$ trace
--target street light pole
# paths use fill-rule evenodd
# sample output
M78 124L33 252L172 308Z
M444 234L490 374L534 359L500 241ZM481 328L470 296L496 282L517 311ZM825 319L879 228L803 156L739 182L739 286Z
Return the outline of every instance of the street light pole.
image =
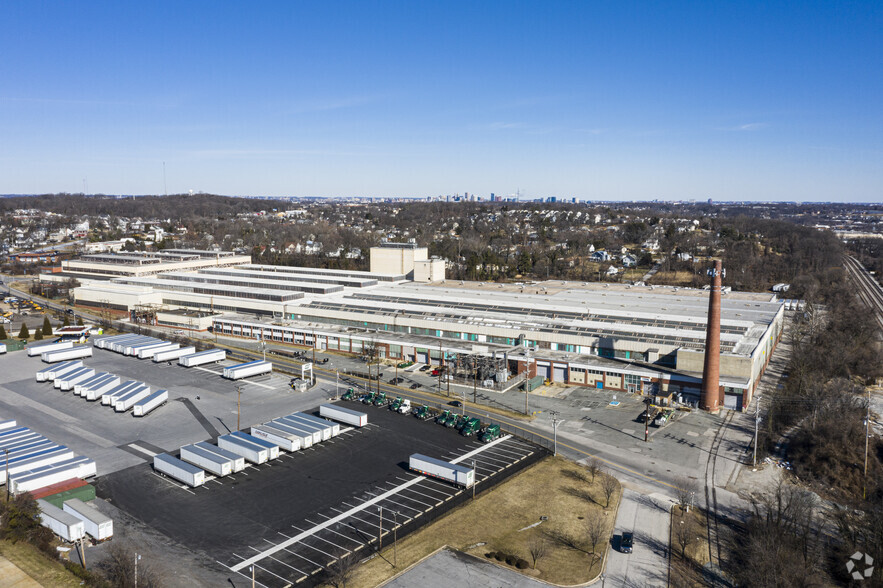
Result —
M134 584L135 588L137 588L138 582L138 562L141 558L140 554L135 553L134 570Z
M10 498L10 492L9 469L9 452L8 448L4 448L5 453L6 463L5 462L6 486L6 497L8 502Z
M476 463L474 459L472 460L473 470L472 498L474 501L475 495L475 488L477 481Z
M339 382L339 368L337 368L336 371L336 393L335 400L339 400L340 396L339 387L340 389Z
M378 538L379 545L378 547L378 551L382 550L382 528L383 520L382 516L383 510L383 506L378 506L380 521L379 525Z
M759 413L760 397L758 397L756 405L755 416L755 425L753 459L753 467L757 468L756 467L757 463L757 451L758 437L760 418Z
M237 390L237 432L241 429L240 423L241 407L241 392L242 386L238 384L236 388Z
M562 419L559 419L560 411L549 411L550 417L553 423L554 439L554 451L553 455L557 456L557 429L558 423L562 421Z
M868 390L868 401L867 412L865 422L866 427L865 434L865 444L864 467L863 496L863 499L866 499L867 477L869 442L870 407L870 387ZM7 480L7 488L8 486L8 478Z
M394 561L393 566L397 568L397 517L398 513L396 511L392 511L394 519L394 529L393 527L394 535Z

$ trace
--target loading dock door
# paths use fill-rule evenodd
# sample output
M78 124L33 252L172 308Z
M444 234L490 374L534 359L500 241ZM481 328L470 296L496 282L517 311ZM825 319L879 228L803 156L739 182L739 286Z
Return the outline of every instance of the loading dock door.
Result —
M540 375L543 376L544 380L550 380L552 376L551 365L547 362L542 362L544 363L537 362L536 371L536 375Z
M567 367L555 365L553 371L553 376L552 381L557 382L567 382Z
M738 410L741 405L741 395L737 395L725 394L724 401L724 407L730 409L734 410Z
M428 364L429 362L428 352L419 350L417 352L417 360L419 363Z

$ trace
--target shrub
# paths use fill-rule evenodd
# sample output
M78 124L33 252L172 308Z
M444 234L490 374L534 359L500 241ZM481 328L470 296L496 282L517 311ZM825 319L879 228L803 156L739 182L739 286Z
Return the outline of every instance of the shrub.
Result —
M506 555L505 560L507 564L511 566L515 566L517 562L518 557L517 559L514 555Z
M39 327L35 330L34 335L34 337L33 337L35 341L43 339L43 335L42 331L40 327Z
M4 340L7 339L7 335L5 329L5 328L1 323L0 325L0 340Z
M516 563L516 567L519 569L525 569L529 568L529 562L524 559L520 558L518 558Z
M494 554L494 558L498 561L503 561L505 558L505 554L504 554L501 552L497 552L495 553Z

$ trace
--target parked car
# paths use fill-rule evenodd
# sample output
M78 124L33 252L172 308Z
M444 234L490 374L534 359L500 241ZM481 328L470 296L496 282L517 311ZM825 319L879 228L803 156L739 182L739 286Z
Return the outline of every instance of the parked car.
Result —
M410 389L416 389L420 387L420 384L415 382L410 385Z
M418 371L424 372L428 370L430 366L428 365L423 365L418 368Z
M620 546L620 551L623 553L632 553L633 549L633 532L623 532L621 537Z

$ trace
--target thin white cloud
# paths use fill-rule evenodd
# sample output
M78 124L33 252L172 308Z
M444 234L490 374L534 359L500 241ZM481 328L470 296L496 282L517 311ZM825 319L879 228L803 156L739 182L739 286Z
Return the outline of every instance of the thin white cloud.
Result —
M489 124L486 128L490 130L500 130L517 129L524 128L525 125L523 123L513 122L496 122Z
M754 123L748 123L735 126L731 127L721 127L717 129L723 131L744 132L755 131L763 129L769 126L768 123L760 122Z

